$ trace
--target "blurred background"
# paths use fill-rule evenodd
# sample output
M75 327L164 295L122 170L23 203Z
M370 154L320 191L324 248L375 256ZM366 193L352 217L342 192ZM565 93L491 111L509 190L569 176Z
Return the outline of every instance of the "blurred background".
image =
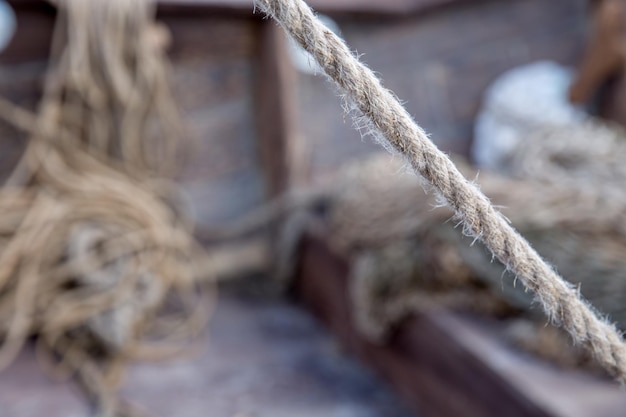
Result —
M165 363L130 363L127 377L119 382L120 396L148 415L239 417L526 416L621 416L626 402L623 392L561 333L543 335L547 320L531 306L533 300L498 269L492 271L489 255L456 249L460 241L433 227L397 226L418 236L418 245L383 248L392 239L342 232L336 212L351 218L351 207L370 206L375 220L417 214L411 210L375 212L377 203L413 192L427 204L420 217L435 205L412 179L396 192L343 203L343 191L376 182L346 183L346 170L387 152L355 126L337 91L303 49L288 39L272 20L254 12L252 0L156 0L156 18L164 30L172 97L181 114L184 156L178 155L178 203L195 224L195 237L204 249L209 278L198 285L211 284L211 318L191 353ZM622 326L624 258L622 229L625 222L622 186L623 124L626 120L624 66L626 3L620 0L308 0L308 4L392 90L439 148L466 166L488 195L504 207L525 203L528 189L544 196L509 217L558 268L573 280L601 311ZM34 114L40 111L59 1L5 0L0 1L0 96ZM20 352L0 373L0 417L89 415L90 407L78 385L51 377L37 358L36 329ZM374 285L376 293L419 294L405 315L374 309L372 321L389 316L381 335L373 336L354 322L354 277L359 267L378 278L405 276L409 286L390 290ZM0 124L0 177L9 178L27 148L31 134L3 120ZM551 184L530 161L553 139L545 167L554 162L567 181ZM584 194L594 215L569 214L571 199ZM601 153L584 149L596 135L608 138ZM242 221L253 225L233 238L223 239L224 229L236 230ZM600 249L585 265L574 263L591 245ZM419 259L421 264L398 270L398 259ZM606 166L609 171L578 171L578 167ZM569 155L573 132L577 134L576 156ZM608 278L588 284L584 278L603 274ZM403 170L401 162L389 169L393 176ZM538 220L527 214L549 211L554 210ZM451 217L449 213L431 223L439 225ZM597 214L598 207L608 207L607 214ZM586 196L599 189L607 194ZM580 154L600 159L582 160Z

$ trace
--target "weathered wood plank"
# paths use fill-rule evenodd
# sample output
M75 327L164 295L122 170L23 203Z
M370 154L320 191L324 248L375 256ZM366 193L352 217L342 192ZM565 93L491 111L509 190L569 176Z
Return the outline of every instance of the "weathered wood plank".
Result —
M403 15L428 11L434 8L455 3L464 3L478 0L387 0L383 1L375 0L308 0L307 2L311 7L320 12L332 14L352 14ZM251 14L254 6L252 0L158 0L159 7L167 11L178 10L201 10L224 13ZM7 0L10 4L20 7L26 6L39 5L47 0Z
M323 13L332 14L387 15L391 16L395 15L402 16L408 14L414 14L429 11L435 8L456 3L468 3L477 0L387 0L383 1L377 0L308 0L307 3L315 10ZM205 7L229 12L248 13L252 10L253 0L159 0L159 4L163 7L172 8L192 8Z
M348 264L342 257L332 253L320 238L307 237L302 246L303 256L296 284L296 293L330 328L347 348L378 371L395 386L402 396L426 416L467 416L590 417L616 417L623 414L626 398L614 384L572 371L559 371L530 358L523 357L498 342L496 337L470 319L442 311L414 317L403 324L388 344L378 345L364 339L353 326L350 301L347 288Z
M297 107L295 90L296 86L296 72L289 58L287 39L282 29L272 22L262 22L259 26L256 84L257 140L261 163L265 174L267 194L271 197L275 196L283 192L304 176L298 140L296 116Z

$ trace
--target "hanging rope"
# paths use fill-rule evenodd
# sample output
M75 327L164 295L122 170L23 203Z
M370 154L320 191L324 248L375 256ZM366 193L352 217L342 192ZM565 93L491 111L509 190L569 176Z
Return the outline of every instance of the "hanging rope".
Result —
M567 330L574 340L588 349L599 363L620 383L626 383L626 346L614 326L599 316L592 307L579 296L577 290L560 277L510 225L473 183L467 180L457 169L448 157L436 147L426 134L415 122L393 94L382 86L380 80L352 54L346 44L319 21L303 0L257 0L257 5L262 11L271 16L307 51L311 54L327 75L344 91L357 112L363 116L356 121L362 126L367 126L386 148L403 155L414 170L427 180L453 210L464 226L464 233L480 239L489 249L523 284L535 294L550 319L556 324Z
M193 225L184 217L171 177L176 165L181 129L168 81L168 63L164 55L168 32L154 22L155 6L150 0L109 0L103 1L59 0L49 69L45 79L43 95L36 116L0 98L0 118L27 131L29 135L27 149L5 186L0 191L0 369L9 364L30 337L37 337L37 352L42 364L54 373L77 377L92 400L98 417L127 415L132 412L114 395L129 361L180 355L205 325L209 304L197 283L200 273L197 258L202 252L193 237Z

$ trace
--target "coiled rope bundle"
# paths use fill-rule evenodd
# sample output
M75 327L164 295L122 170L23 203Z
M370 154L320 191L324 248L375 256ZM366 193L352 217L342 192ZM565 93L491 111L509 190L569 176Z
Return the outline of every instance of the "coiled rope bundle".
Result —
M203 326L208 307L197 285L198 269L196 260L200 250L192 236L193 226L183 215L170 177L175 168L181 132L178 114L168 87L168 65L163 53L168 33L154 22L154 5L146 0L110 0L104 1L60 0L49 69L36 117L1 100L0 113L7 121L30 132L27 150L0 195L0 368L10 363L28 338L35 335L42 362L58 373L78 376L95 402L99 415L114 416L124 411L113 395L127 362L134 359L153 359L179 352Z

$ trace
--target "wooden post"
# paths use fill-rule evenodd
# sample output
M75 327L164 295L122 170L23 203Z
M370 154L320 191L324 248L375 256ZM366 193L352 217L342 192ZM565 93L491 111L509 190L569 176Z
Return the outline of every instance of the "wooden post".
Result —
M257 125L259 153L266 180L267 197L273 197L304 181L305 173L302 144L298 139L297 118L296 73L289 56L288 41L283 31L272 21L263 20L259 26L259 51L256 84Z

